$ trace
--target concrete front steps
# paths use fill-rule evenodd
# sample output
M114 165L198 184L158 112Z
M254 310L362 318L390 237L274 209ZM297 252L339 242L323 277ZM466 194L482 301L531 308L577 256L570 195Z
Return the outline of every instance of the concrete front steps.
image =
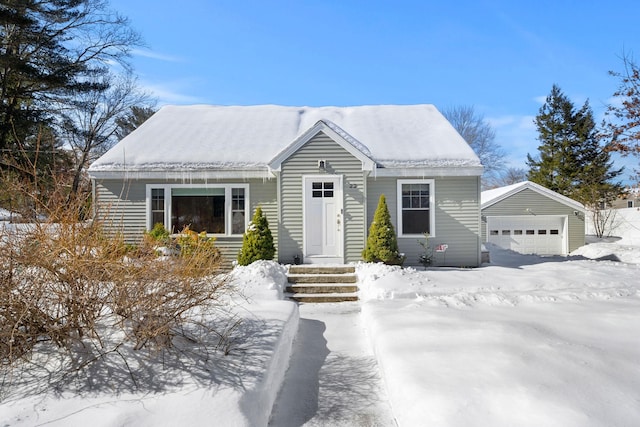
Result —
M355 273L355 267L351 266L330 266L308 265L295 265L289 267L288 278L288 285L285 290L288 297L294 301L306 303L328 303L350 301L358 301L358 296L357 277Z

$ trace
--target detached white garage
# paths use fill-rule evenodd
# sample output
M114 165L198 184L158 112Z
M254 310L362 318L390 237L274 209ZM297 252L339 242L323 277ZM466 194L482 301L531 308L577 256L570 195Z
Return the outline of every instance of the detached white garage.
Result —
M491 243L503 248L526 254L551 255L566 255L584 244L585 228L585 210L583 205L577 202L530 181L525 182L482 192L482 205L483 241Z

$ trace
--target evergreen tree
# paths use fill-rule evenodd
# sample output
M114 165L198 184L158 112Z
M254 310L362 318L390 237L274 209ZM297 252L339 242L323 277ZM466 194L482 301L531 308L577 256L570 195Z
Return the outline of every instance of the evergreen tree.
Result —
M367 262L381 262L392 265L402 264L405 258L399 254L397 240L394 227L392 223L384 194L380 196L378 205L374 215L373 221L370 227L366 246L362 253L362 257Z
M594 206L618 195L622 188L620 184L610 181L622 173L622 169L614 170L609 153L601 145L596 129L592 111L587 101L577 112L573 104L555 84L535 119L540 141L538 158L527 155L527 163L529 167L528 179L566 196L573 198L589 206Z
M269 227L267 218L263 214L260 205L256 210L251 222L243 237L243 245L238 257L238 261L239 265L246 266L257 260L272 260L275 254L275 248L272 235Z
M156 112L153 107L137 105L132 105L128 113L118 118L116 121L118 128L116 131L116 135L118 139L122 139L140 126Z
M531 155L527 155L527 164L530 168L528 175L528 179L564 195L571 197L577 178L579 165L576 157L578 141L575 129L576 115L573 104L561 91L557 85L553 85L551 93L535 118L535 122L538 133L538 139L541 143L538 148L540 156L535 160Z
M127 20L107 9L107 3L101 0L4 0L0 6L0 151L8 152L13 164L2 163L2 169L7 166L21 168L28 161L23 156L36 150L30 143L37 138L43 125L54 129L60 112L76 94L101 88L98 77L106 73L110 62L119 62L127 68L126 60L130 48L139 43L139 36L129 28ZM54 154L40 151L40 154Z

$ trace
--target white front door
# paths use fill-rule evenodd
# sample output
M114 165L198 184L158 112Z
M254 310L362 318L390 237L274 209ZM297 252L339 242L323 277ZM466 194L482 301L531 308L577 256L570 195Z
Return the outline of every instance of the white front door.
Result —
M320 176L307 176L303 177L304 192L304 263L343 263L343 208L342 177L333 175L322 175Z

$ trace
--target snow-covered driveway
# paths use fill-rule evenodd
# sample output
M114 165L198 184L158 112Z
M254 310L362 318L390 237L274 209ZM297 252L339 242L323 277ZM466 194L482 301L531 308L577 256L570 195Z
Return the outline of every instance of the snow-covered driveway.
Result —
M336 304L304 304L300 306L299 327L284 384L274 406L270 425L275 427L316 426L395 426L380 377L376 360L362 326L359 303L340 303Z

